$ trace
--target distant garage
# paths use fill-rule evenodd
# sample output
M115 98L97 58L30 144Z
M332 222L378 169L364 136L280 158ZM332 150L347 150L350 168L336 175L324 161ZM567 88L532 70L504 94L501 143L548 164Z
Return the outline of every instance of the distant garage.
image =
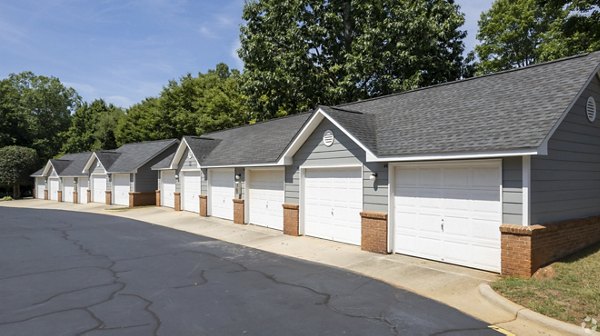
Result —
M501 190L501 160L489 160L485 161L468 161L448 163L429 163L405 164L397 166L394 173L394 252L493 271L500 272L500 232L499 228L502 223Z
M35 195L37 199L44 199L44 193L46 189L45 178L41 177L36 177L35 180L36 195Z
M74 186L74 178L70 177L67 177L63 178L63 194L62 192L63 201L66 202L73 203L73 192L75 191Z
M58 192L60 185L59 179L57 178L49 178L48 181L48 187L49 199L51 200L58 201Z
M130 174L113 174L113 204L120 205L129 205L129 193L131 189L130 184Z
M362 188L361 167L347 167L345 168L311 168L303 169L303 199L304 207L303 216L304 234L310 236L357 245L361 244L361 220L360 213L362 209Z
M87 196L87 192L89 187L89 179L86 177L79 177L78 180L78 198L77 202L80 203L84 204L88 202Z
M279 230L283 230L283 210L281 206L284 202L284 169L278 169L277 170L271 169L265 170L255 169L253 170L246 170L246 179L248 187L248 204L247 208L248 212L248 222L257 225Z
M234 169L226 169L209 169L209 194L208 198L210 211L209 215L225 219L233 220L233 200L235 191L234 190Z

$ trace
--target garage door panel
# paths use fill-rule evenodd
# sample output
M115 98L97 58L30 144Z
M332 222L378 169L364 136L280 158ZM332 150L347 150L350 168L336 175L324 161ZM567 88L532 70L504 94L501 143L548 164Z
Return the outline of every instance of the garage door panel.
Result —
M73 201L74 183L73 178L64 178L63 181L64 181L63 190L63 198L65 202L69 202L72 203Z
M51 200L57 201L58 199L59 180L55 178L52 178L48 180L49 186L49 196L50 200Z
M397 168L395 172L396 184L394 188L395 224L395 251L401 253L495 271L499 271L500 263L500 241L499 226L501 222L500 184L501 170L498 161L489 163L468 165L464 163L456 164L424 164ZM412 185L406 181L418 175L418 181Z
M248 197L249 223L276 229L283 230L283 210L281 206L284 202L284 192L283 188L284 180L284 170L251 170L247 176L249 178L248 185Z
M209 199L211 211L211 216L213 216L231 220L233 217L233 199L235 195L234 192L234 169L227 169L225 170L210 170L210 194Z
M303 183L304 193L304 230L306 235L353 244L360 244L360 212L362 208L362 194L363 188L360 168L341 168L339 169L306 169Z
M84 203L84 204L88 202L87 196L87 192L89 188L89 179L86 177L80 177L78 180L78 186L79 190L78 195L78 202L80 203Z
M105 203L106 180L106 176L92 176L93 202L101 203Z
M161 204L166 207L174 208L174 193L176 189L175 175L175 171L171 170L162 170L161 173Z
M199 196L201 192L201 171L185 171L181 173L181 181L183 192L183 198L182 202L183 210L199 213Z
M130 183L130 174L114 174L113 177L113 200L114 204L121 205L129 205L129 201Z

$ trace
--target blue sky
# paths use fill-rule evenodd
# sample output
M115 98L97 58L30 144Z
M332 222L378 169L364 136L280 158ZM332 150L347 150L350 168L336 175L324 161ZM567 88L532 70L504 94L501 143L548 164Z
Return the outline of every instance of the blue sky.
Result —
M0 5L0 78L5 78L9 74L29 70L37 74L58 77L65 84L75 88L84 99L90 101L96 98L102 98L119 106L127 107L149 96L156 96L167 82L188 73L204 72L219 62L224 62L232 67L241 69L243 65L237 56L236 50L239 46L239 28L244 0L97 0L93 1L73 0L1 0ZM457 0L466 16L467 50L473 49L479 14L491 6L492 0Z

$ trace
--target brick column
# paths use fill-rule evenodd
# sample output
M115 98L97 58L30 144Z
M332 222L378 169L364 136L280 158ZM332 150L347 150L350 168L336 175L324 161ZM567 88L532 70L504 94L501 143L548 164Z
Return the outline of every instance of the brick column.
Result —
M58 193L57 194L58 202L63 202L62 191L60 190L56 192Z
M361 217L361 249L366 251L385 254L388 253L387 245L388 235L388 230L387 213L383 212L371 212L365 211L360 213Z
M299 204L282 204L284 213L284 217L283 230L285 235L300 236L299 229Z
M156 190L155 193L155 205L158 207L162 206L161 205L161 192L160 190Z
M48 196L48 190L46 190L48 189L44 190L44 200L48 200L49 199Z
M501 237L501 274L509 276L514 276L528 278L535 272L532 260L533 242L536 231L542 230L543 226L538 225L526 226L507 224L500 225Z
M110 191L105 191L105 204L107 205L111 205L112 203L112 192Z
M244 219L245 208L244 207L244 200L242 199L233 199L234 212L233 221L236 224L245 224Z
M180 192L174 192L174 210L177 211L181 211L181 199Z
M87 203L91 203L92 202L91 195L91 190L89 189L88 188L86 193L87 195Z
M207 195L200 195L199 198L199 215L203 217L207 217Z
M73 202L74 204L78 204L79 203L78 198L78 193L79 192L75 191L73 193Z

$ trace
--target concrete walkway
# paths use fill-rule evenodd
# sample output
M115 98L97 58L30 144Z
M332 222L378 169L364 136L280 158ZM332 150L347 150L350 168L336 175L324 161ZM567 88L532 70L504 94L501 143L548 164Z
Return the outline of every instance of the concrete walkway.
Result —
M294 237L284 235L279 231L251 225L236 225L230 221L213 218L202 218L197 214L186 212L176 212L169 208L143 207L132 209L106 210L103 204L75 204L36 200L20 200L8 202L0 202L0 206L51 209L97 213L124 217L254 248L278 254L315 262L351 271L383 281L392 285L438 301L458 309L467 314L517 335L560 335L560 333L518 318L491 304L479 294L478 287L482 282L491 282L499 276L492 273L395 254L383 255L361 251L360 247L309 237Z

